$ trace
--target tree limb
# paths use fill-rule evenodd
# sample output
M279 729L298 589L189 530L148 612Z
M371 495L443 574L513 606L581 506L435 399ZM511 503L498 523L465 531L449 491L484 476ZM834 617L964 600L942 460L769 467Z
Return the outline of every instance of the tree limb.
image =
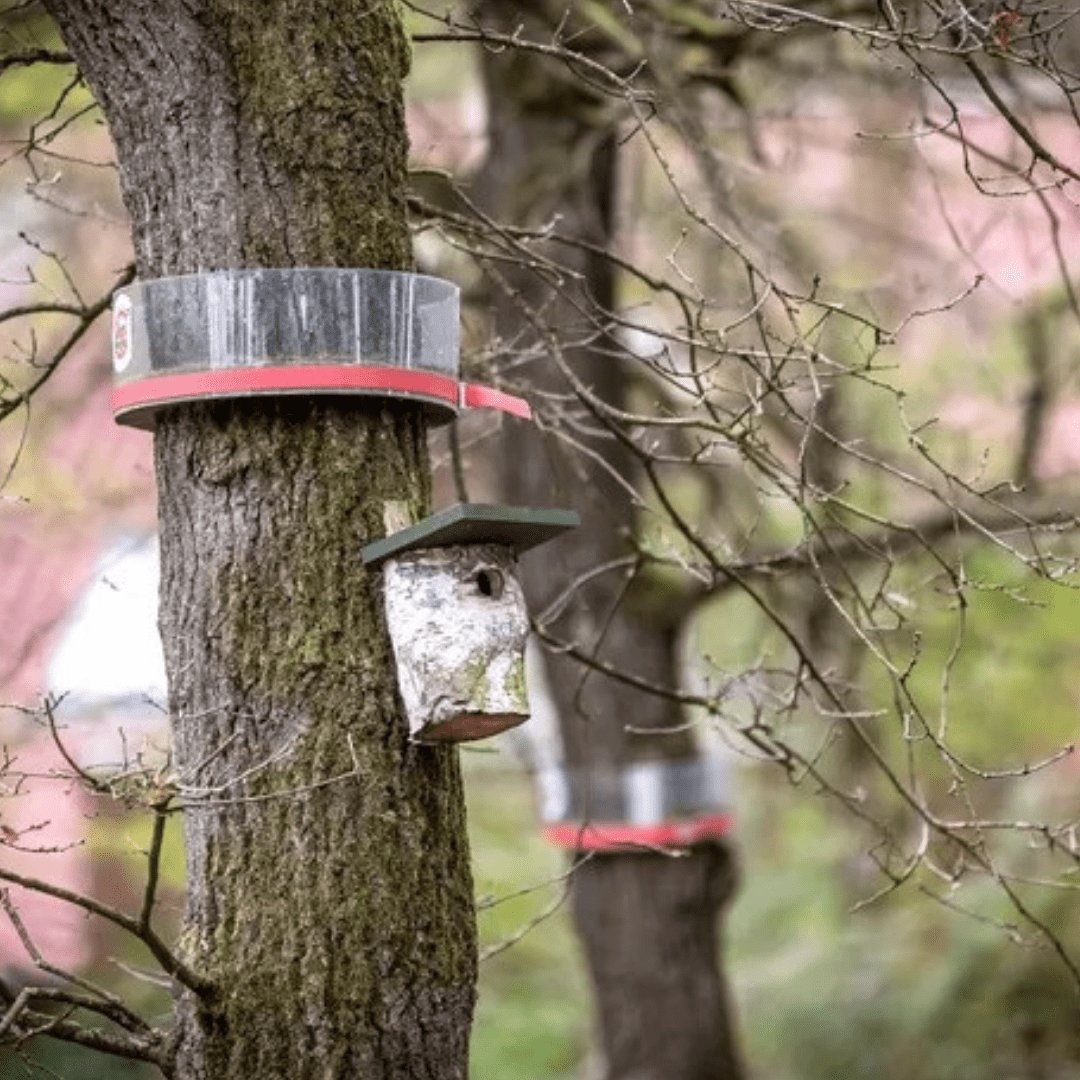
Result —
M166 972L187 988L200 995L207 995L212 989L211 983L188 968L151 929L142 927L139 921L92 898L35 878L30 878L0 867L0 879L36 892L62 900L113 923L143 942Z
M131 282L135 276L135 267L132 263L120 275L105 294L94 304L80 308L61 305L44 305L12 310L17 314L28 314L38 311L60 311L78 316L79 322L29 386L10 397L0 398L0 422L27 403L32 397L51 377L64 359L83 337L93 323L101 314L109 309L115 292ZM0 318L16 317L7 311Z
M39 64L66 65L75 63L73 57L65 51L36 48L0 56L0 76L6 71L15 67Z

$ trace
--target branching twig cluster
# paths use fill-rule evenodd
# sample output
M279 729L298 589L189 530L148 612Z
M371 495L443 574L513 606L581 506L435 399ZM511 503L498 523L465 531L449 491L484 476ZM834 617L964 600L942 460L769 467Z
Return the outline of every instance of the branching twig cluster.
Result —
M417 40L469 42L489 51L527 50L581 77L602 121L620 130L625 158L646 173L655 231L676 236L665 258L660 240L600 249L552 219L533 226L497 222L479 208L461 180L431 173L413 204L418 230L438 237L449 262L471 261L484 284L476 293L515 306L524 332L477 346L475 363L524 391L537 364L556 365L566 391L533 393L538 422L568 451L605 470L638 509L639 530L626 538L626 555L573 577L534 628L544 643L602 676L672 699L802 782L830 793L879 837L871 852L889 890L941 880L952 890L971 873L995 880L1025 925L1054 949L1080 985L1080 967L1027 898L1032 864L1066 887L1080 860L1075 821L997 818L1015 784L1035 777L1052 790L1075 748L1051 744L1039 762L1000 765L970 761L961 749L970 720L953 712L955 671L966 650L971 607L984 593L1007 589L1022 604L1020 578L1070 585L1076 567L1078 502L1072 485L1039 474L1050 411L1070 358L1050 353L1047 334L1073 341L1080 319L1061 231L1077 200L1075 151L1046 141L1047 116L1076 118L1078 16L1068 5L813 3L789 6L752 0L694 8L652 0L635 4L619 35L535 3L527 8L537 19L511 32L411 4L437 27ZM846 39L845 78L888 67L906 69L917 78L905 130L894 137L919 151L932 188L944 179L928 161L935 147L960 147L964 174L982 196L1029 198L1040 208L1058 272L1057 294L1035 299L1023 315L1032 382L1018 409L1001 415L1017 451L1008 461L967 463L904 372L906 341L981 300L988 273L954 227L956 246L977 273L959 288L946 283L931 304L899 289L882 305L828 284L829 257L795 245L777 254L753 214L770 213L728 167L739 140L707 137L719 108L692 72L723 56L728 102L747 112L752 156L769 137L768 120L746 105L756 63L781 64L788 43ZM621 576L620 603L646 593L650 617L700 619L738 595L753 609L772 658L749 671L718 671L712 694L658 685L602 654L601 644L560 633L561 615L598 575ZM635 382L632 408L597 393L574 359L587 349L604 356ZM612 309L597 305L580 267L585 256L608 260L628 301ZM954 641L937 671L937 701L927 699L926 624L950 619ZM851 695L851 672L821 642L843 638L860 683L876 687L870 710ZM972 101L1013 139L1012 151L971 134ZM1041 864L1030 848L1016 860L999 838L1010 831L1039 841ZM822 641L799 623L809 604L836 628ZM866 766L852 777L837 747L854 744ZM633 472L613 470L607 448L617 445L633 457ZM1007 585L974 568L992 556ZM692 43L698 68L677 59Z

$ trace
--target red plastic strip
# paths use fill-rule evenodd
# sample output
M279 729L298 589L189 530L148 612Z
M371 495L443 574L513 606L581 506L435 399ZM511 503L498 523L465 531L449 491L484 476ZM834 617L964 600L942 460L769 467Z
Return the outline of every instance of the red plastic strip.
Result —
M645 826L620 823L561 823L544 826L544 835L548 841L560 847L582 851L611 852L637 848L680 848L730 835L734 828L734 817L730 814L717 814L686 821L666 822Z
M451 377L435 373L401 368L316 365L299 365L284 367L238 368L170 375L155 375L117 387L112 394L113 410L118 412L138 406L164 405L176 401L206 396L303 391L385 391L390 393L419 395L456 405L459 398L459 383Z
M473 384L462 384L462 394L461 403L462 407L496 409L527 420L532 418L530 405L525 399L508 394L490 387Z

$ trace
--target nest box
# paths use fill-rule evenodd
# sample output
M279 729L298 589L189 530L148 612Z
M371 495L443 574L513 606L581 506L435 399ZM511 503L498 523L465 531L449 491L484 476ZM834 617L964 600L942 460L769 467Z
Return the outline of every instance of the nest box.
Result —
M251 269L219 271L137 282L117 292L113 304L114 415L121 424L152 429L156 412L164 406L201 400L289 395L342 394L408 399L423 405L433 423L447 422L467 408L492 408L528 418L527 402L491 388L460 382L458 370L458 288L449 282L425 275L368 269Z
M368 566L383 568L386 619L393 646L399 686L412 737L419 741L464 741L492 735L523 722L529 715L524 654L529 622L517 570L517 554L578 525L578 516L571 511L460 504L364 547L361 555Z

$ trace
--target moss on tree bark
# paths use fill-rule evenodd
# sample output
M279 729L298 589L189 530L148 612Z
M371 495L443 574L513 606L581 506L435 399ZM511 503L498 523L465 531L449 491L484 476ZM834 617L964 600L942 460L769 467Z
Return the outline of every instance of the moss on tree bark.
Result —
M214 986L203 999L184 992L177 1006L176 1075L182 1080L464 1078L476 972L475 927L460 775L453 749L411 746L407 740L375 579L360 564L359 547L383 532L384 505L402 502L420 517L428 502L424 421L409 406L318 400L181 406L161 417L155 435L162 555L161 615L178 767L186 784L203 790L202 804L185 814L189 896L184 955ZM106 113L117 148L140 277L156 277L216 268L314 265L408 268L412 259L404 207L406 143L401 88L409 53L395 6L378 0L205 0L48 0L48 6Z

